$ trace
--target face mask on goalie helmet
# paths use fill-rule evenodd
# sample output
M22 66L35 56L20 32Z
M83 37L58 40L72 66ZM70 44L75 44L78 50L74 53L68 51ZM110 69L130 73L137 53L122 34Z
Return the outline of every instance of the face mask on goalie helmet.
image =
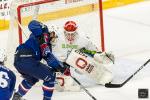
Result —
M75 39L77 34L76 29L77 31L77 24L73 21L67 21L64 26L64 33L66 38L70 43L74 42Z
M5 50L4 49L0 49L0 64L4 64L4 61L6 61L6 57Z

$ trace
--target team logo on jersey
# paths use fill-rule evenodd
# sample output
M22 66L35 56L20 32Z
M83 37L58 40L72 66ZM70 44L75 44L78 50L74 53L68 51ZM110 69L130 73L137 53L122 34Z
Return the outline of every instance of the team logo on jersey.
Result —
M78 45L68 44L62 44L62 48L66 48L77 49L78 47Z

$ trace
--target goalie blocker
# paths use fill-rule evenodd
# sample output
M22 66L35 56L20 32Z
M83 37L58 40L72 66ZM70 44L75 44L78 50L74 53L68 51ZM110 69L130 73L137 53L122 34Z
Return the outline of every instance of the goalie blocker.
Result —
M91 57L85 54L78 50L72 50L66 61L66 63L78 70L80 72L86 75L92 79L95 80L96 83L98 84L105 85L107 83L111 82L113 77L111 72L107 69L106 69L104 65L96 61Z

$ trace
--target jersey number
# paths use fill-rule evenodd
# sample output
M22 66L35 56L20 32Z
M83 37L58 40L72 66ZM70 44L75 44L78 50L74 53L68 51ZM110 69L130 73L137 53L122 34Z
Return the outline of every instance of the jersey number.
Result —
M6 88L8 86L8 82L7 81L9 78L7 73L2 71L0 71L0 87L2 88Z

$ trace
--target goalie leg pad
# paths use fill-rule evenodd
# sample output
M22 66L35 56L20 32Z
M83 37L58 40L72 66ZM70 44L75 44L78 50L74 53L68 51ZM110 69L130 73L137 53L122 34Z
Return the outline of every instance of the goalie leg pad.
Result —
M91 57L83 53L78 50L72 50L66 61L66 63L70 65L76 69L80 72L86 75L92 79L96 81L95 82L98 84L100 84L105 85L103 84L107 83L111 82L112 78L112 73L106 69L104 65L99 63L99 62L96 61Z
M75 81L69 76L59 74L59 76L57 73L57 77L56 80L58 84L55 85L55 89L60 92L65 91L69 91L76 92L81 90L79 85L75 83Z
M80 91L80 86L74 82L74 80L69 76L64 76L65 81L64 88L65 91L72 91L77 92L75 91Z
M111 82L113 78L113 76L111 72L107 70L105 70L105 71L102 75L102 77L101 75L98 81L98 84L105 85L107 83Z

